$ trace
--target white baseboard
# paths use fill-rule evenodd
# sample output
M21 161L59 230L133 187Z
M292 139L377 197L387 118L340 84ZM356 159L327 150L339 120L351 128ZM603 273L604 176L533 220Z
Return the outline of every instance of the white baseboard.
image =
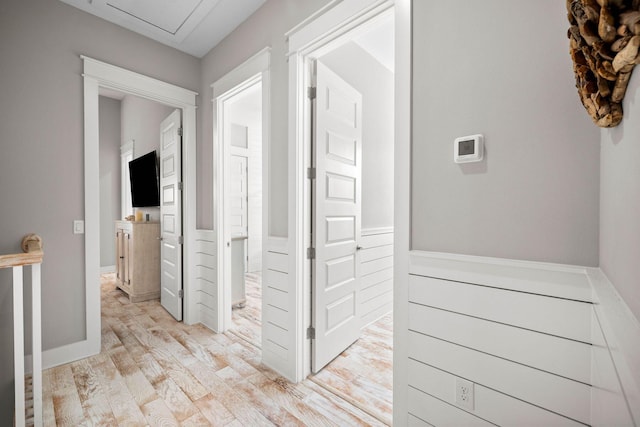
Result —
M100 342L93 346L88 340L82 341L44 351L42 354L42 366L43 370L58 366L92 356L100 353ZM32 369L32 356L28 354L25 358L25 373L31 373Z

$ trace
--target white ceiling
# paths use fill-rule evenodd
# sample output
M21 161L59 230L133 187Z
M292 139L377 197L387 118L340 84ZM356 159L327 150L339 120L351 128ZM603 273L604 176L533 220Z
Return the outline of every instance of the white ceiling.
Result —
M65 3L167 45L200 58L207 53L260 7L267 0L60 0Z

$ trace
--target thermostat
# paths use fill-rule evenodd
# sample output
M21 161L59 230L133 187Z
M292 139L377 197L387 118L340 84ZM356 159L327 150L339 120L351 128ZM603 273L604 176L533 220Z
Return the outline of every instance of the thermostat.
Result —
M477 162L483 160L483 144L484 136L480 134L467 136L454 139L454 163L460 163Z

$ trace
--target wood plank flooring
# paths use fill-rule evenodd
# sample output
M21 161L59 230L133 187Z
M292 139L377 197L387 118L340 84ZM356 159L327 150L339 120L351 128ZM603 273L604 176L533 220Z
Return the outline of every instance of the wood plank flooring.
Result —
M392 408L392 357L393 333L392 314L390 313L369 326L364 330L361 338L317 374L309 377L310 380L391 426ZM242 308L233 307L232 318L235 326L229 331L259 347L261 334L261 279L259 274L246 273L246 305Z
M332 392L388 425L392 423L392 405L393 395L392 391L393 377L393 335L392 314L387 314L364 330L360 339L341 354L317 374L310 376L309 380L314 382Z
M95 356L45 371L43 381L44 426L245 426L380 426L385 424L370 414L376 411L359 409L366 393L386 395L372 383L357 392L352 382L343 391L351 394L345 398L339 397L341 390L328 391L342 387L338 372L345 371L346 358L353 354L362 365L346 374L365 385L364 372L375 370L375 362L365 354L371 343L365 339L359 340L366 346L359 350L354 345L338 358L335 372L326 369L329 386L322 385L324 371L311 379L294 385L260 364L260 350L253 342L255 336L247 336L249 329L246 322L244 332L216 334L201 325L190 326L177 322L155 301L131 304L124 293L116 289L112 276L105 274L102 285L102 352ZM254 312L241 318L252 322L257 319ZM386 335L385 326L375 332L381 337ZM391 357L380 362L386 366ZM376 401L376 407L386 408ZM388 384L386 379L377 384Z
M232 320L235 325L231 328L231 332L259 347L261 346L261 317L262 291L261 278L260 274L252 273L245 273L245 285L246 303L243 308L234 307L232 311Z

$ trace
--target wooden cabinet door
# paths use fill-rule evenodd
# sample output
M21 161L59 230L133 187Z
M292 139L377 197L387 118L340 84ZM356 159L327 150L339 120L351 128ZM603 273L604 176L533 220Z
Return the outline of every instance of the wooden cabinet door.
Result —
M132 244L131 233L124 231L122 232L123 254L123 260L122 258L123 266L123 275L122 282L126 285L131 285L131 252L132 254L131 248Z
M123 261L124 257L123 246L123 231L120 229L116 229L115 243L116 253L116 281L119 285L123 282L124 272L124 265Z

